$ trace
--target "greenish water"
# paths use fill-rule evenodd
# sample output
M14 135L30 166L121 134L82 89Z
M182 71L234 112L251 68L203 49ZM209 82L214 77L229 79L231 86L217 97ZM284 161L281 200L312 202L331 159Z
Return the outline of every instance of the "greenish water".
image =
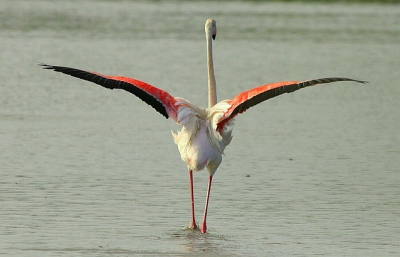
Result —
M400 84L400 10L397 6L374 4L326 4L238 2L228 3L218 2L48 1L2 1L0 7L0 147L0 254L11 256L361 256L395 256L400 254L400 160ZM277 97L251 109L237 118L232 142L226 149L224 160L214 178L208 220L209 233L204 235L183 230L190 218L188 174L169 132L179 128L127 92L105 90L95 85L39 68L38 62L76 67L108 74L135 77L203 106L207 103L204 21L211 17L217 20L218 34L213 46L219 100L230 98L240 92L270 82L340 76L370 81L365 85L342 83L320 86ZM196 216L201 217L207 182L207 172L195 173Z

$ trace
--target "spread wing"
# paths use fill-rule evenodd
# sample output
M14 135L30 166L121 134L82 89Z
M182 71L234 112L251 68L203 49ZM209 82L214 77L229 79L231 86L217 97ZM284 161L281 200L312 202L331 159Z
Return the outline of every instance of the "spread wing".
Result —
M257 87L241 93L237 95L232 99L227 102L232 106L224 113L218 124L218 128L221 129L226 123L237 115L237 114L245 112L249 108L269 99L285 93L290 93L303 88L320 84L342 81L351 81L361 83L368 83L365 81L363 81L346 78L321 78L323 79L318 79L303 81L304 82L292 81L278 82Z
M133 94L152 107L166 118L171 118L176 121L177 114L176 99L167 92L141 81L135 79L119 76L110 76L88 71L68 67L47 65L48 64L39 64L45 69L54 70L54 71L63 73L74 77L92 82L109 89L122 89Z

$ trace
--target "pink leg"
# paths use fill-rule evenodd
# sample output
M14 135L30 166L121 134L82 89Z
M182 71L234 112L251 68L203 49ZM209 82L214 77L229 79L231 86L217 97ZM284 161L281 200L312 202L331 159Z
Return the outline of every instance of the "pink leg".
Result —
M193 173L191 169L189 172L190 178L190 182L191 200L191 205L192 219L190 223L189 228L193 229L197 229L197 225L195 221L194 201L194 197L193 182Z
M207 229L206 223L206 219L207 215L208 207L210 193L212 178L214 177L210 176L209 178L207 194L206 198L206 202L205 206L203 222L202 224L201 231L202 233L206 233Z

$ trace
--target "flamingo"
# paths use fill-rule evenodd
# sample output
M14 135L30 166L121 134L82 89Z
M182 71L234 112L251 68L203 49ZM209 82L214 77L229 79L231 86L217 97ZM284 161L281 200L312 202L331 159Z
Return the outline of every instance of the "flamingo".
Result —
M241 93L229 100L224 100L217 103L216 82L214 74L212 47L212 40L215 40L217 32L216 21L212 19L208 19L205 24L205 29L207 48L208 94L208 108L201 108L189 101L179 97L174 97L165 91L144 82L131 78L119 76L112 76L68 67L40 64L43 68L66 74L74 77L92 82L109 89L123 89L133 94L149 105L166 118L170 118L182 126L182 130L176 134L172 131L173 139L180 153L182 161L186 163L189 173L191 205L191 220L188 228L195 230L199 229L195 220L193 178L193 171L199 171L205 168L208 170L208 184L203 219L200 229L202 233L206 233L207 229L206 221L211 187L213 177L222 160L225 147L231 142L234 118L239 114L256 105L269 99L285 93L290 93L303 88L320 84L342 81L351 81L361 83L368 83L364 81L339 77L317 79L302 81L287 81L268 84L257 87Z

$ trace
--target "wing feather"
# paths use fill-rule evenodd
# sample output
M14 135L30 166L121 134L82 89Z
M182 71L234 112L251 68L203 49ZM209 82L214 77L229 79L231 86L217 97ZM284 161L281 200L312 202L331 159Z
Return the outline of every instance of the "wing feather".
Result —
M346 78L324 78L320 79L308 80L303 82L293 81L287 81L268 84L254 88L236 95L233 99L229 100L228 102L231 106L225 113L217 125L220 130L230 119L234 118L237 114L245 112L248 109L260 103L269 99L285 93L290 93L303 88L320 84L342 81L351 81L361 83L368 83L365 81L363 81Z
M122 89L133 94L154 108L158 112L167 118L171 118L176 121L177 108L175 104L176 102L175 98L165 91L159 89L144 82L135 79L119 76L110 76L101 74L68 67L47 65L48 64L39 64L45 69L53 70L59 72L78 78L92 82L109 89Z

